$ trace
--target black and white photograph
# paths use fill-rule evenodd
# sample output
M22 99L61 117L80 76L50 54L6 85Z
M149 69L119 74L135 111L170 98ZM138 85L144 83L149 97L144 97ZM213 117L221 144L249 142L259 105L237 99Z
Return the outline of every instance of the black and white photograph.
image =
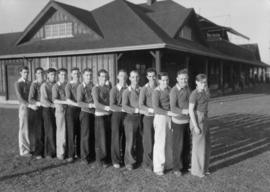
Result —
M0 0L0 192L270 192L270 0Z

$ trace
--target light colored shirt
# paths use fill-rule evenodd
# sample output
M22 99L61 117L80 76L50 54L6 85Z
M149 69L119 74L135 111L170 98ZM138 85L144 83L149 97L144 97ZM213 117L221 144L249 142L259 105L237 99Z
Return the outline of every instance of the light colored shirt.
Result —
M141 88L139 87L138 87L135 89L133 89L130 85L128 88L124 90L122 98L123 98L122 103L122 107L124 110L126 112L130 114L134 114L136 107L138 110L139 106L139 96Z

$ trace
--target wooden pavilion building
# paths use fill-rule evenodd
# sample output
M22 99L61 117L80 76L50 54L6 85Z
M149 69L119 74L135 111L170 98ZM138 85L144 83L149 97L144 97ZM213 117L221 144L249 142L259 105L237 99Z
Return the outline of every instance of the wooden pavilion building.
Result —
M145 69L149 67L155 67L157 71L167 71L170 75L170 83L174 85L178 69L188 68L191 87L194 88L194 77L199 73L206 73L209 78L209 82L212 92L220 94L253 85L266 80L265 70L269 66L260 61L258 49L254 49L254 46L243 45L239 46L229 42L227 32L231 32L243 36L235 30L218 25L196 14L194 9L188 9L170 0L159 1L149 0L143 4L134 4L125 0L115 0L107 4L91 11L86 10L54 1L49 2L26 28L23 32L0 34L0 95L3 100L16 100L13 84L18 79L18 68L23 65L27 65L30 69L30 80L34 79L34 69L40 66L46 69L50 67L60 68L64 67L69 70L75 66L81 69L88 67L93 68L95 81L97 77L97 71L103 68L109 71L111 83L115 83L118 69L125 69L129 71L136 68L144 77ZM141 83L146 82L143 77Z

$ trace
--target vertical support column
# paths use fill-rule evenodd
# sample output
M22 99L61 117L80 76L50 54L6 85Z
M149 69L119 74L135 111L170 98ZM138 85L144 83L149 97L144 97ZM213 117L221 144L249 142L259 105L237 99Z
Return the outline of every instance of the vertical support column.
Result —
M114 77L114 82L117 82L117 76L119 65L119 61L123 54L124 53L116 53L115 56L114 72L115 76Z
M242 74L242 63L240 63L239 66L239 72L238 77L239 77L238 79L238 83L241 90L244 88L244 84Z
M205 63L205 73L208 79L209 79L209 60L210 59L206 58Z
M161 70L161 54L160 50L155 50L157 51L150 51L150 53L154 58L155 62L153 63L155 63L155 67L158 74Z
M186 54L185 59L185 66L189 74L190 70L190 56L187 56Z
M222 60L220 60L220 76L219 83L219 87L223 94L224 90L224 77L223 72L224 68L223 70L224 66L224 64Z
M157 73L159 73L161 70L161 54L159 50L158 51L157 49L156 54L155 60Z
M229 79L230 83L230 87L232 88L233 91L235 88L233 78L233 71L234 65L232 62L229 66L230 72L229 77L230 75L230 81Z

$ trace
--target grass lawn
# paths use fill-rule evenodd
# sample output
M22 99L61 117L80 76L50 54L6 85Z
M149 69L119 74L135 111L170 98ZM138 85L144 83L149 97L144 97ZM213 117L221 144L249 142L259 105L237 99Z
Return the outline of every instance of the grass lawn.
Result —
M250 93L220 97L212 100L209 107L209 124L211 132L212 145L211 164L211 175L202 179L194 177L189 174L177 178L169 171L165 176L159 177L150 172L146 172L140 168L130 172L127 171L123 168L116 170L111 167L104 169L98 167L95 163L88 165L83 164L79 161L69 164L65 162L54 159L50 160L45 159L39 160L19 157L17 140L18 120L17 110L0 108L0 192L23 191L32 192L47 191L88 191L92 192L111 191L127 191L134 192L138 191L155 192L161 191L206 192L255 192L270 192L270 94L263 91L259 92L255 91Z

